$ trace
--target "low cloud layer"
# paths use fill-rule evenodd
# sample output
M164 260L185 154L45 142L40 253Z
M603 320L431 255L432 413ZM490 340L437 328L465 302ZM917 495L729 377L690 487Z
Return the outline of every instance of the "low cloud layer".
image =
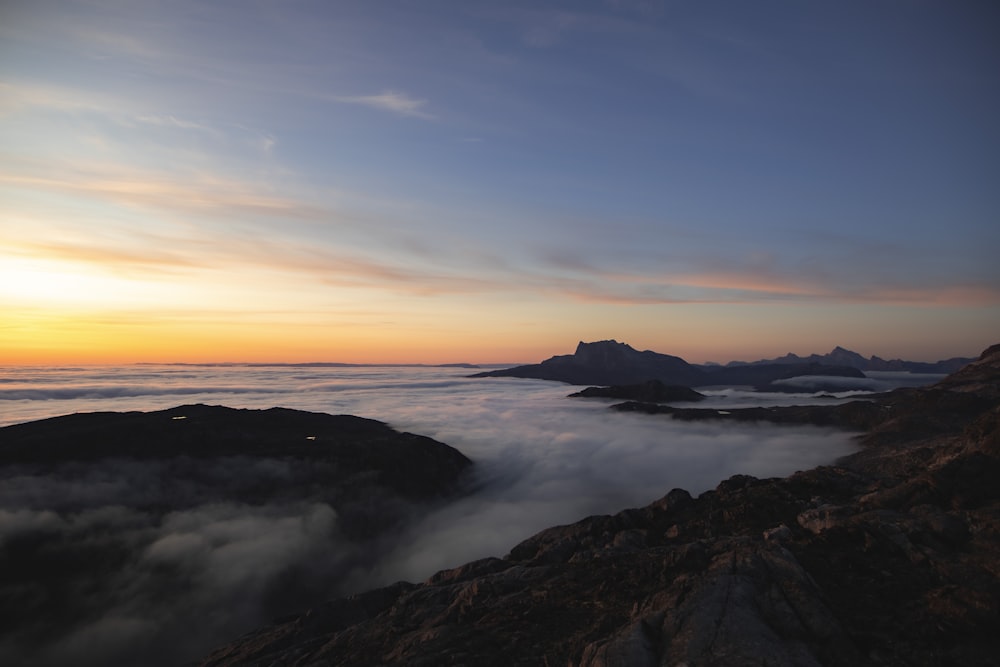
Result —
M784 475L831 461L853 449L848 434L811 427L785 427L674 422L666 417L605 412L602 404L583 404L562 412L549 412L542 424L515 407L498 416L496 449L476 451L474 442L456 445L478 462L482 488L474 495L450 505L424 519L403 536L402 544L370 573L359 577L359 589L400 579L419 580L438 570L488 555L502 555L521 540L546 527L573 522L585 516L645 505L679 486L696 494L714 487L721 480L738 473L767 477ZM451 442L481 437L468 416L465 422L456 410L455 421L444 428L452 434ZM458 435L463 426L468 427L464 436Z
M363 545L340 534L337 512L305 473L306 465L277 460L229 458L212 461L178 460L154 462L105 461L86 464L66 464L52 468L5 467L0 485L0 595L5 599L0 640L0 662L6 664L61 665L177 665L280 614L286 614L342 593L347 571L370 558L373 545ZM269 495L266 505L247 501L255 489L283 485L285 492Z
M366 544L347 538L327 487L316 482L317 466L277 460L231 457L210 463L181 458L166 461L71 463L45 468L0 467L0 593L6 601L0 626L0 663L47 665L177 665L280 615L300 611L323 600L400 580L421 581L436 571L489 555L502 556L518 542L546 527L649 503L677 486L699 494L732 474L781 475L829 462L853 449L849 434L815 428L675 422L667 417L610 412L607 401L565 398L570 387L548 382L499 378L469 380L457 369L340 369L187 367L175 376L158 368L133 368L99 377L95 371L56 371L35 386L51 399L6 401L15 420L95 409L150 409L192 401L224 402L234 407L287 407L378 418L401 430L427 435L458 448L476 462L475 492L434 511L417 510L403 529ZM750 399L738 391L719 391L706 402L715 407L734 406ZM814 400L806 396L772 395L771 402Z

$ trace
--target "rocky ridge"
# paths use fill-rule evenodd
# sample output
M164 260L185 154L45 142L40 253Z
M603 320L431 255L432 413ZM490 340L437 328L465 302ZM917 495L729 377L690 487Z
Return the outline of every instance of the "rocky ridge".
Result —
M330 603L264 628L208 655L202 665L569 665L583 667L639 665L991 665L1000 649L1000 435L1000 346L993 346L974 363L932 388L893 392L880 399L858 420L868 425L860 451L838 463L775 480L736 475L696 498L678 488L646 507L548 529L518 544L506 557L485 559L437 574L421 584L403 583Z
M766 359L752 362L734 361L725 365L729 367L752 365L797 364L816 363L830 365L848 366L864 371L900 371L918 373L953 373L974 360L973 358L956 357L935 362L917 362L898 359L886 360L874 355L868 358L837 345L832 351L826 354L812 354L804 357L791 353L772 359Z

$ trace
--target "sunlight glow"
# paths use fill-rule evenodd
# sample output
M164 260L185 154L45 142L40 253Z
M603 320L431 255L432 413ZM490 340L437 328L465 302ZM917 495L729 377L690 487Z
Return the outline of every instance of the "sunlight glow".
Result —
M142 299L142 290L139 286L129 281L101 274L84 265L67 262L35 259L5 258L0 266L0 299L4 303L20 304L34 306L70 306L136 303Z
M647 3L603 3L581 12L549 3L522 3L532 10L454 12L446 4L415 11L406 3L290 3L275 31L274 7L176 0L168 3L14 2L0 27L0 364L155 361L529 362L572 352L577 342L611 338L699 362L819 353L839 345L865 353L925 360L979 354L1000 332L1000 280L994 255L1000 241L993 173L1000 102L992 58L996 41L987 29L965 30L948 2L877 16L858 10L816 14L837 24L802 40L806 8L743 24L743 14L717 16L697 2L658 17L634 10ZM939 44L940 63L928 69L927 43ZM538 25L559 26L539 42Z

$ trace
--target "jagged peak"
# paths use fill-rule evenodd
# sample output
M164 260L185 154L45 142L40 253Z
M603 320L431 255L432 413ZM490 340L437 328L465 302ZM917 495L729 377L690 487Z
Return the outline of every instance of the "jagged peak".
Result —
M578 341L578 348L582 346L603 346L626 347L631 347L626 343L617 341L616 339L604 339L604 340L585 342L587 341Z
M863 356L856 352L838 345L826 356L848 356L858 358L864 358Z
M588 342L580 341L574 354L578 355L592 353L602 351L608 351L612 350L624 352L635 352L634 348L626 343L613 339Z

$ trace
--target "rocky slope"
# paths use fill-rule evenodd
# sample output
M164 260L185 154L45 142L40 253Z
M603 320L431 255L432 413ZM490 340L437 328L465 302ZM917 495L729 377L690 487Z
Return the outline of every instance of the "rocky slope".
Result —
M696 498L677 488L649 506L546 530L517 545L505 558L487 559L439 573L421 585L404 583L329 603L257 631L207 656L202 665L565 665L595 667L638 665L992 665L1000 649L1000 384L1000 348L987 349L979 361L933 388L889 393L859 418L870 426L861 451L835 465L767 481L738 475Z
M750 385L764 389L782 391L780 386L770 386L773 382L801 376L833 376L851 378L865 378L864 374L856 368L815 363L750 365L729 367L704 367L690 364L679 357L648 351L638 351L626 344L611 340L586 343L580 341L574 354L554 356L540 363L474 374L469 377L513 377L551 380L580 385L631 385L657 380L667 385L694 387L714 385ZM840 390L850 389L849 385L840 384Z

